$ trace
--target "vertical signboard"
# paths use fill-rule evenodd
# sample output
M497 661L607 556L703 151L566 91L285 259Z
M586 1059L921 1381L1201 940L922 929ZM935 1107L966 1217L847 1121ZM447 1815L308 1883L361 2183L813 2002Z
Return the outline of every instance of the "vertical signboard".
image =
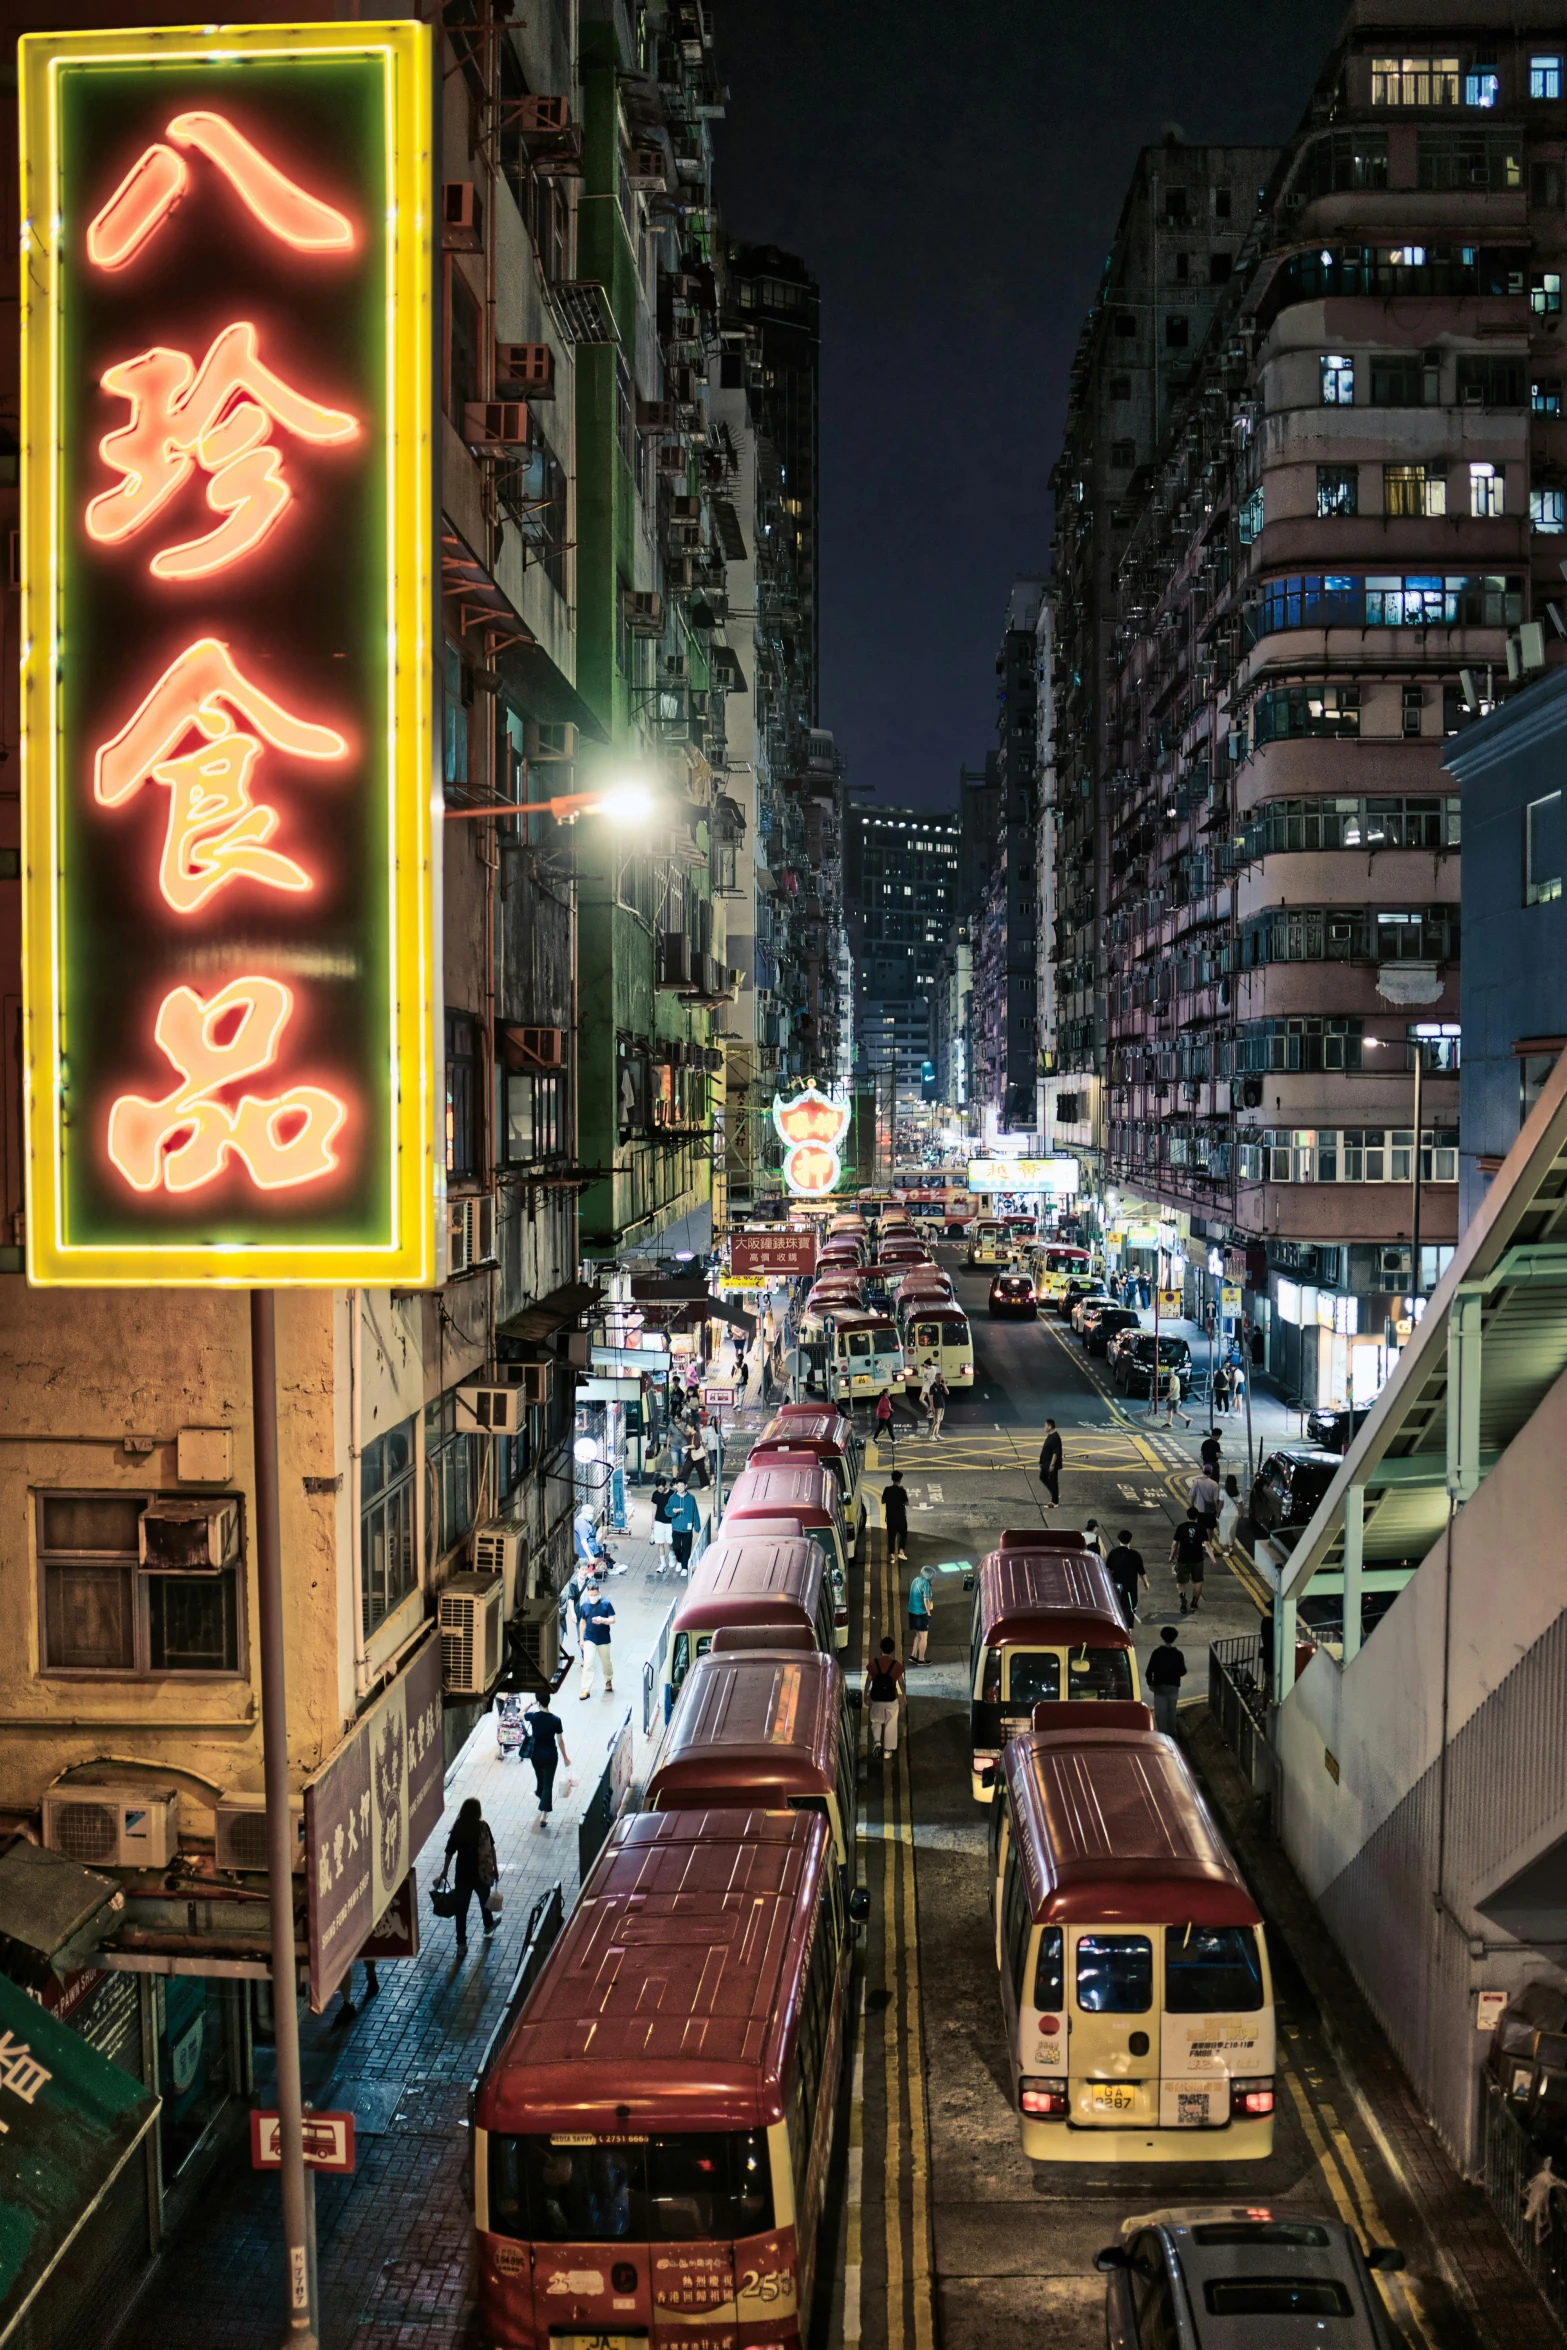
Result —
M20 43L24 200L22 286L24 920L29 1274L38 1283L428 1283L435 1275L431 822L430 32L424 25L343 23L27 35Z

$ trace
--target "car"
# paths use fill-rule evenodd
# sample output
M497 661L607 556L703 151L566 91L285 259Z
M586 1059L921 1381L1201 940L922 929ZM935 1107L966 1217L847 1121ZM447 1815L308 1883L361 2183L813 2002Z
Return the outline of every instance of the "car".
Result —
M1115 1384L1127 1395L1148 1395L1151 1389L1156 1341L1152 1332L1139 1329L1123 1332L1108 1358ZM1160 1336L1157 1341L1158 1365L1162 1376L1173 1366L1180 1371L1184 1384L1190 1375L1191 1359L1189 1344L1183 1338Z
M1253 1483L1248 1510L1255 1538L1262 1538L1278 1527L1302 1527L1307 1524L1342 1463L1341 1455L1314 1446L1296 1445L1281 1448L1264 1458Z
M992 1317L1012 1315L1035 1319L1037 1315L1037 1298L1032 1280L1026 1275L1011 1273L998 1273L991 1282L989 1293L989 1312Z
M1305 1433L1315 1447L1341 1455L1347 1450L1350 1442L1369 1416L1370 1407L1323 1406L1313 1410L1306 1418Z
M1116 1336L1123 1331L1140 1327L1140 1316L1137 1309L1106 1302L1085 1317L1081 1333L1085 1350L1090 1355L1103 1357Z
M1072 1329L1080 1338L1083 1334L1085 1321L1088 1315L1103 1306L1114 1302L1112 1295L1101 1283L1096 1283L1093 1287L1075 1298L1069 1316Z
M1394 2350L1396 2341L1371 2272L1403 2269L1405 2256L1396 2246L1362 2247L1358 2234L1340 2220L1298 2207L1256 2205L1162 2209L1123 2222L1122 2241L1099 2252L1094 2265L1107 2277L1106 2350L1137 2350L1140 2344L1180 2345L1182 2350L1278 2350L1281 2342L1330 2340L1345 2350Z

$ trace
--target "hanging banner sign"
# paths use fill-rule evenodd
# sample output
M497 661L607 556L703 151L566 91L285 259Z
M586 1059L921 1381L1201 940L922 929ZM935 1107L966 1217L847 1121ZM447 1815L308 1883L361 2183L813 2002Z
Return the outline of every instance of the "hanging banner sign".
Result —
M771 1274L786 1277L807 1277L814 1269L817 1250L817 1236L814 1231L769 1231L736 1233L730 1240L730 1269L735 1276L755 1277Z
M1041 1160L1019 1159L977 1159L968 1163L967 1182L969 1194L996 1194L1074 1196L1078 1190L1079 1168L1077 1159L1065 1157Z
M841 1097L825 1095L812 1083L787 1101L775 1095L772 1113L775 1127L786 1146L782 1172L789 1193L804 1198L823 1198L832 1192L840 1181L841 1165L838 1147L848 1129L852 1113L851 1105Z
M417 24L331 23L27 35L20 43L22 150L22 734L28 1275L43 1284L429 1284L437 1273L432 845L430 28Z

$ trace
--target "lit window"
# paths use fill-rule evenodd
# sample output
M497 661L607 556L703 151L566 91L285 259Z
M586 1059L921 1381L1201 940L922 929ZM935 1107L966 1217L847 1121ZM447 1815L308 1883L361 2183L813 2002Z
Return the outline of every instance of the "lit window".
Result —
M1531 408L1534 413L1558 417L1561 413L1561 387L1559 379L1535 380L1531 385Z
M1538 55L1530 57L1529 94L1532 99L1559 99L1562 95L1562 60L1560 55Z
M1545 316L1560 314L1562 308L1561 277L1559 272L1535 273L1531 280L1531 305L1536 315Z
M1354 401L1354 366L1352 357L1340 355L1323 355L1321 362L1321 394L1323 405L1351 405Z
M1559 790L1528 804L1525 814L1525 904L1532 905L1559 900L1562 893L1562 794Z
M1567 493L1560 489L1537 488L1530 491L1530 523L1533 530L1544 533L1559 534L1567 527Z
M1384 465L1384 512L1391 517L1441 516L1446 514L1446 479L1440 469L1423 465Z
M1377 106L1400 106L1421 107L1458 104L1459 98L1460 63L1456 56L1436 57L1429 55L1372 57L1372 105Z
M1468 72L1464 78L1464 104L1468 107L1487 109L1495 108L1499 100L1499 77L1493 66L1482 65Z
M1478 518L1497 518L1504 514L1504 477L1501 471L1490 463L1476 462L1469 465L1470 493L1470 514Z

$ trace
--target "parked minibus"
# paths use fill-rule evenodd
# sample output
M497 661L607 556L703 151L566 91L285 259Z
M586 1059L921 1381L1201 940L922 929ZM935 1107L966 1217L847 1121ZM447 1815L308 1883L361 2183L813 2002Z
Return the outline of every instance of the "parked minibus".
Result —
M867 1261L870 1252L868 1240L864 1234L842 1233L825 1241L818 1252L816 1270L818 1275L833 1267L856 1269Z
M1086 1286L1092 1275L1091 1252L1085 1248L1052 1241L1033 1251L1033 1275L1039 1301L1050 1311L1063 1312L1072 1286Z
M1009 1253L1008 1238L1004 1224L999 1218L984 1217L973 1220L969 1225L967 1236L967 1261L970 1267L1006 1262Z
M631 1814L615 1824L537 1977L483 2065L472 2104L479 2331L493 2350L566 2350L569 2344L760 2342L799 2350L807 2335L845 2034L851 1917L824 1819L790 1811Z
M843 1609L844 1638L848 1637L845 1594L849 1547L845 1510L837 1472L813 1451L771 1453L739 1475L727 1496L721 1525L727 1535L751 1518L787 1519L798 1524L800 1531L823 1542L832 1563L838 1605Z
M713 1542L693 1567L688 1585L677 1602L665 1655L662 1713L666 1721L693 1662L711 1649L716 1632L731 1629L764 1637L776 1627L804 1628L821 1654L835 1657L838 1644L832 1561L821 1543L784 1522L753 1521Z
M936 1364L949 1391L972 1388L975 1376L975 1360L971 1329L967 1317L955 1302L929 1301L918 1297L905 1308L902 1324L905 1358L905 1382L908 1389L916 1389L927 1365Z
M1028 1730L1032 1706L1041 1701L1083 1702L1136 1699L1140 1693L1135 1655L1109 1572L1098 1552L1083 1549L1081 1534L1059 1538L1037 1531L1025 1537L1031 1548L999 1549L982 1560L975 1576L970 1659L972 1792L976 1802L990 1801L1000 1752L1007 1740Z
M838 1483L850 1554L858 1555L866 1519L863 1491L863 1446L850 1421L837 1412L808 1404L785 1405L766 1425L749 1455L748 1466L761 1466L767 1458L780 1452L810 1452L831 1469Z
M1023 2149L1031 2160L1125 2163L1263 2160L1272 2152L1275 2057L1273 1993L1263 1923L1175 1743L1152 1729L1100 1720L1099 1709L1086 1709L1062 1725L1014 1739L1005 1748L991 1821L989 1874L1002 2004Z
M785 1809L818 1811L826 1818L847 1888L856 1869L856 1770L844 1675L835 1660L817 1654L767 1650L765 1632L754 1635L759 1645L743 1651L729 1646L741 1634L719 1634L722 1645L692 1664L644 1791L645 1810Z
M830 1317L827 1375L831 1394L837 1399L874 1401L882 1391L902 1384L903 1358L895 1321L889 1314L865 1308L857 1310L834 1310Z

